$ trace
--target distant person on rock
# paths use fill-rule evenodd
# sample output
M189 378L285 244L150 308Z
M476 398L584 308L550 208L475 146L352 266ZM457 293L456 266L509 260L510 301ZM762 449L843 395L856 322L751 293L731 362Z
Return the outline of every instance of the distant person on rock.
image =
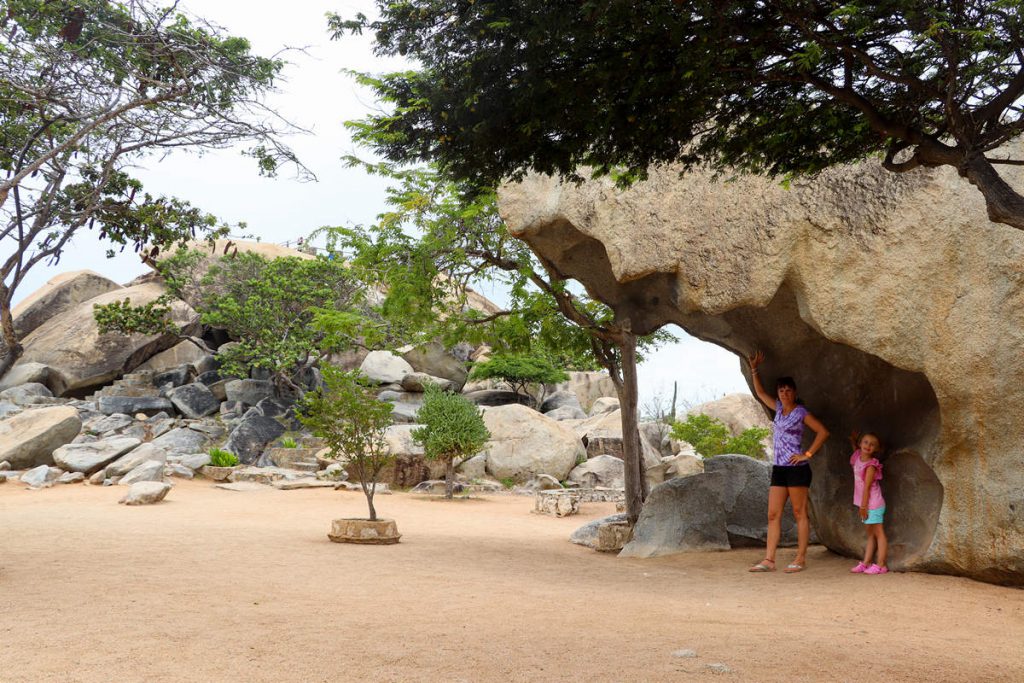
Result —
M854 505L858 506L860 518L865 526L867 536L865 552L862 560L850 572L874 575L889 573L886 565L888 541L883 526L885 503L879 482L882 478L882 466L876 456L882 452L881 439L869 431L859 435L855 432L850 438L856 449L850 459L854 480ZM877 549L876 562L870 562Z
M776 393L774 397L765 390L759 376L759 368L766 356L758 350L749 360L755 394L764 405L775 412L773 431L773 465L771 474L768 505L767 547L765 559L750 568L750 572L769 572L775 570L775 556L781 535L781 521L786 501L790 499L798 530L798 546L796 558L783 570L787 573L801 572L806 566L806 556L810 532L807 504L812 475L809 461L821 448L830 434L824 425L809 412L798 398L795 381L790 377L781 377L776 380ZM815 433L814 441L806 451L801 451L805 426Z

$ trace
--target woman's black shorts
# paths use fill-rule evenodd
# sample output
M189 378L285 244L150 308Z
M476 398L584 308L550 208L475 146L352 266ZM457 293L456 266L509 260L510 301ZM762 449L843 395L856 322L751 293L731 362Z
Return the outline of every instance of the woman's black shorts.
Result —
M809 487L812 479L812 474L810 466L806 465L784 466L772 466L770 486L793 487Z

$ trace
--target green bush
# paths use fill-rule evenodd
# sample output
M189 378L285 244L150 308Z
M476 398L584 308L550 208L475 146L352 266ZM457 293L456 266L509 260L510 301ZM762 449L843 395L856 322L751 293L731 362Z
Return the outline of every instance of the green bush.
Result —
M444 461L446 465L446 498L453 498L455 458L460 459L460 463L479 452L490 438L490 434L485 425L479 408L461 395L446 392L428 384L423 403L418 412L417 420L422 426L412 431L412 437L415 442L423 445L425 458Z
M536 401L538 409L543 400L543 385L548 384L555 384L569 380L569 376L565 371L557 367L546 357L521 354L496 355L489 360L475 364L469 376L471 380L498 379L509 385L513 391L525 393ZM531 386L538 386L542 389L537 397L533 395L527 390Z
M701 414L687 416L684 421L678 421L673 424L671 434L673 438L690 443L699 455L706 458L726 453L747 455L759 459L765 459L764 449L760 441L770 434L770 429L755 427L748 428L738 435L732 435L727 426L715 418Z
M232 467L239 464L237 456L230 452L219 448L211 448L208 453L209 453L211 460L211 465L217 467Z
M391 404L377 400L374 391L367 387L358 372L344 372L330 365L323 365L322 370L324 383L320 390L306 394L299 404L298 418L314 435L324 439L333 457L346 459L347 466L358 478L367 502L370 520L374 522L377 518L373 500L380 471L394 458L387 446L385 434L391 423Z
M285 437L280 440L280 447L292 449L293 448L297 448L297 443L295 439L290 437Z

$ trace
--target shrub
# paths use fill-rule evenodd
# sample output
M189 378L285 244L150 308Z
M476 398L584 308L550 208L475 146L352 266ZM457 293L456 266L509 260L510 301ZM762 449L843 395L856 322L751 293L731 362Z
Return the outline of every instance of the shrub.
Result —
M375 396L364 383L358 372L345 372L325 364L322 368L324 382L320 390L305 395L299 404L298 419L315 435L324 439L330 449L332 457L347 459L348 466L354 469L367 500L370 522L377 519L373 501L377 480L382 468L394 458L386 446L385 433L391 422L391 404L377 400Z
M432 385L428 385L423 404L419 410L417 419L423 426L411 431L415 442L423 445L426 459L444 460L446 467L446 498L451 499L453 495L455 459L459 457L460 463L479 452L491 436L485 425L479 408L461 395L445 392Z
M218 448L211 448L208 453L209 453L211 460L211 465L217 467L232 467L239 464L239 461L236 455L228 451Z
M475 364L468 378L475 380L486 379L498 379L509 385L513 391L525 393L535 400L538 409L543 401L544 385L567 381L570 377L565 371L557 367L546 357L521 354L497 355L486 361ZM528 390L531 385L540 387L539 396L533 396Z
M738 435L732 435L726 425L720 421L706 414L688 415L685 420L675 422L672 427L671 437L690 443L699 455L706 458L725 453L741 454L760 459L765 459L764 449L760 442L771 433L767 428L752 427L745 430Z
M297 443L295 439L290 437L285 437L280 440L280 447L285 448L297 448Z

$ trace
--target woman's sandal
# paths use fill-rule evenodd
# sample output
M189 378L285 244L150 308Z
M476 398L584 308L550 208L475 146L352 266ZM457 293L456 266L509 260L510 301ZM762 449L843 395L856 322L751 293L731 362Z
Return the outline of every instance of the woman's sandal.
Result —
M794 562L789 564L783 571L786 573L796 573L804 570L806 566Z
M774 561L766 558L748 569L749 572L758 573L772 572L776 569Z

